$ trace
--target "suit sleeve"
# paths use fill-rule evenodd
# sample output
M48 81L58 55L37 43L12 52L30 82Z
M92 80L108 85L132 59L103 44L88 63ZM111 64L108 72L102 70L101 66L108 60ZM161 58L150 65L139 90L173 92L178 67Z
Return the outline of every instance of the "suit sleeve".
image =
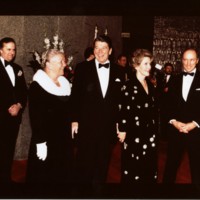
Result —
M21 94L19 98L19 102L22 106L22 110L24 110L26 106L27 102L27 100L28 92L26 83L24 75L20 78L20 80L21 84L20 82L21 90Z
M84 66L77 66L75 70L73 83L72 86L72 90L70 98L70 118L72 122L79 122L80 118L81 102L82 97L84 88Z
M180 103L180 102L177 101L177 92L176 85L177 79L173 79L172 83L170 84L174 86L173 87L169 87L168 92L168 104L167 102L165 110L167 111L166 113L168 122L173 119L177 119L178 109L177 109Z
M17 64L18 69L18 73L16 79L17 77L16 86L16 100L15 98L16 103L20 103L22 106L22 110L23 112L26 106L27 102L27 100L28 92L26 83L24 74L23 69L19 66Z

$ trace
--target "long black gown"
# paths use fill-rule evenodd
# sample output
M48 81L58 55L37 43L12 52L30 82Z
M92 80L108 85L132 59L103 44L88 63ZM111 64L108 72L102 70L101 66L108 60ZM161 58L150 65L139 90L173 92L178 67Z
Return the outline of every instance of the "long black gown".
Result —
M150 81L147 79L149 93L147 94L139 81L136 76L136 73L133 73L133 78L126 83L123 88L122 92L122 96L124 100L122 103L120 113L121 111L119 126L119 130L127 132L126 138L123 144L122 151L122 183L128 183L126 184L137 183L154 183L157 178L157 154L156 150L157 142L156 140L158 132L157 125L157 112L154 94L154 88Z
M29 109L30 119L32 130L32 135L29 154L28 161L27 178L27 182L32 183L69 183L71 180L73 161L72 143L70 129L70 124L68 116L68 103L69 96L59 96L51 94L46 91L35 81L33 81L30 86L29 93ZM42 143L46 142L48 150L47 151L47 157L45 161L39 160L36 154L36 144Z

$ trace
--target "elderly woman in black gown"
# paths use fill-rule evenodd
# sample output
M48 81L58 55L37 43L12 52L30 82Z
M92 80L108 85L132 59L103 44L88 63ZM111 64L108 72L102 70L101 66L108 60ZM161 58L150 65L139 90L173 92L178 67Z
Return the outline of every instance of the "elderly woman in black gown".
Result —
M122 183L130 184L135 183L152 183L156 182L157 176L157 167L156 144L156 139L158 131L157 127L157 121L158 112L156 107L155 94L154 87L147 77L150 75L151 65L153 58L152 53L145 49L137 49L132 55L131 60L132 64L136 71L133 74L123 87L122 90L123 95L122 96L123 101L121 105L121 112L119 124L119 132L118 136L121 142L123 142L122 155Z
M33 81L30 86L29 93L29 110L32 133L28 162L27 177L27 181L33 183L65 183L69 182L72 168L72 144L70 132L69 115L68 111L69 109L69 98L71 91L71 86L67 79L63 76L64 72L64 68L66 65L65 54L57 50L51 49L43 54L43 69L38 70L33 77Z

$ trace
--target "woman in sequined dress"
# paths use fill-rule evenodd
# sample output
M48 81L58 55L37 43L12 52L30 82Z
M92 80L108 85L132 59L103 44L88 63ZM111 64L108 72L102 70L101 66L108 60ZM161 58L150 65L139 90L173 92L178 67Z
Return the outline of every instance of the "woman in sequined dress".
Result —
M132 55L131 60L133 67L136 69L131 78L125 84L122 89L122 98L123 100L121 104L119 127L119 131L118 136L121 142L123 142L122 153L122 177L121 182L126 184L137 183L155 183L157 178L157 160L156 143L158 131L158 122L157 118L158 114L156 104L154 87L148 78L151 68L151 63L153 59L152 53L145 49L137 49Z

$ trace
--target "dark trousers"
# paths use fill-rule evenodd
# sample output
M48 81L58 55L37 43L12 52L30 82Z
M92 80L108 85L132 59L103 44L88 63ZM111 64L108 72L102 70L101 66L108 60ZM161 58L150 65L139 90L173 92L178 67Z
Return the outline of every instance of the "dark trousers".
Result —
M18 119L10 117L10 119L8 120L4 120L0 122L0 183L10 183L11 181L11 173L13 160L15 149L16 142L19 129L19 124Z
M76 157L76 171L75 173L76 181L80 187L85 186L83 187L88 186L88 189L95 193L101 193L103 189L103 186L106 180L107 174L110 158L111 153L112 145L108 144L101 140L96 140L96 142L81 142L80 147L79 145Z
M182 159L183 154L186 149L187 153L188 151L191 174L192 182L194 184L200 184L200 134L199 132L186 134L180 133L177 131L175 132L173 131L169 138L167 154L167 159L164 173L163 182L164 183L175 183L178 168Z

